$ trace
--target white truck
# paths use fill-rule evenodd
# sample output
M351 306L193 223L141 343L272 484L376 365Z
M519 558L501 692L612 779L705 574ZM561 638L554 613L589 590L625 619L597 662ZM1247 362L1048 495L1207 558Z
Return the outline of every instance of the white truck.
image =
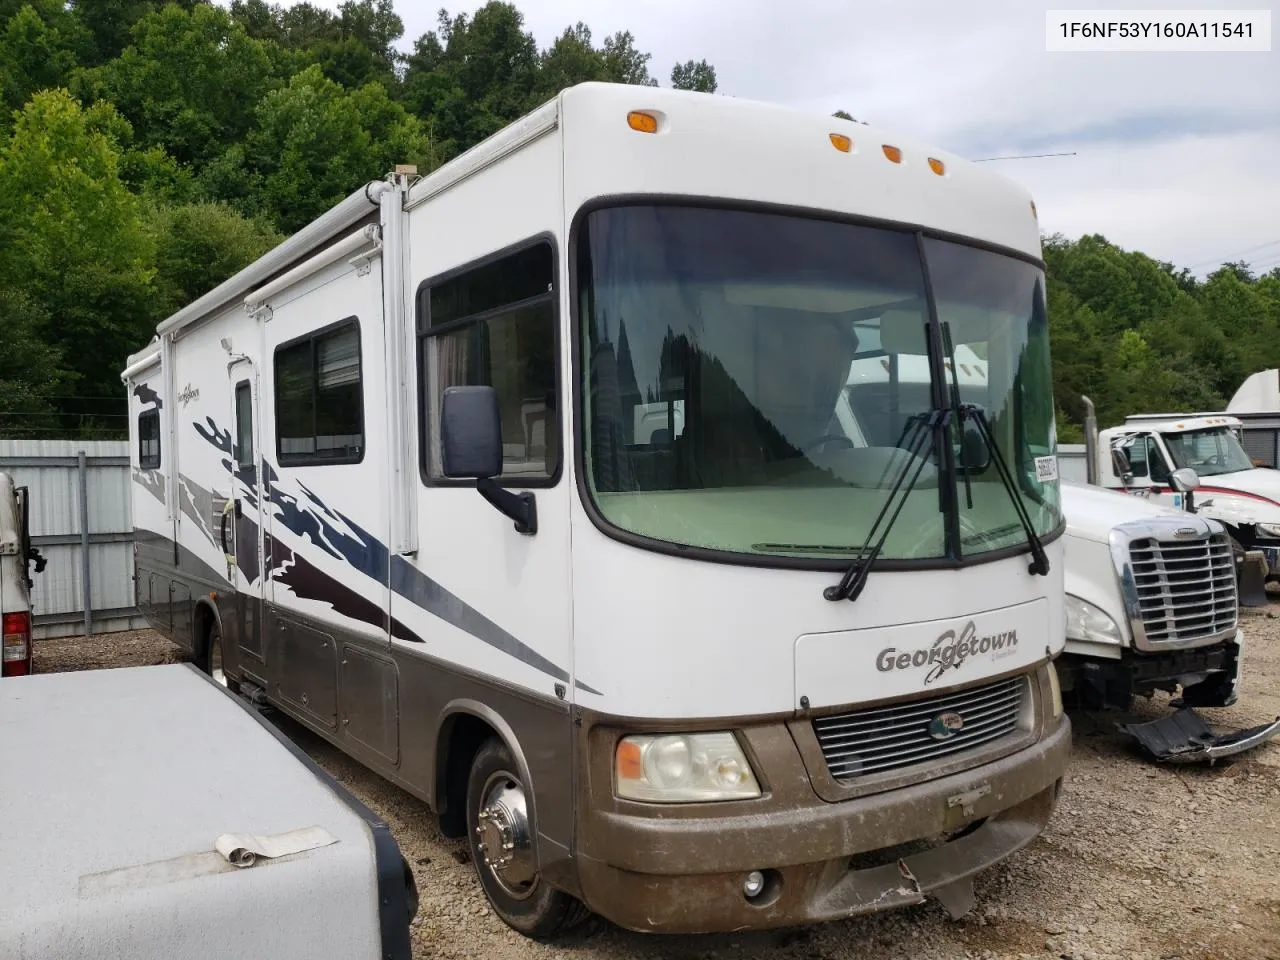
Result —
M1121 425L1100 431L1097 436L1096 478L1090 481L1104 488L1161 503L1221 522L1236 545L1236 550L1262 552L1268 566L1267 580L1280 579L1280 471L1257 466L1241 444L1242 423L1237 417L1212 413L1191 414L1147 414L1128 416Z
M1066 647L1058 666L1064 692L1075 692L1082 707L1128 709L1134 696L1149 696L1156 690L1181 693L1181 702L1189 707L1230 706L1237 698L1243 634L1239 627L1235 562L1228 532L1220 522L1173 507L1135 499L1094 486L1064 482L1060 485L1066 521Z
M1063 557L1040 234L1031 197L984 166L862 124L732 98L631 86L590 83L572 88L426 177L400 170L365 187L157 328L157 338L128 361L139 607L229 685L286 713L431 805L447 835L467 837L484 896L504 923L531 937L553 937L592 910L625 927L654 932L737 930L822 921L936 899L957 915L971 907L974 875L1032 841L1055 809L1071 745L1052 663L1063 647ZM833 413L854 361L884 370L867 445L833 434ZM950 403L947 357L962 347L980 352L989 375L977 410ZM946 442L964 414L964 444Z
M9 474L0 471L0 623L2 627L2 645L0 649L0 678L30 675L33 664L33 612L31 598L31 573L44 571L45 561L31 544L29 533L29 502L27 489L16 485Z

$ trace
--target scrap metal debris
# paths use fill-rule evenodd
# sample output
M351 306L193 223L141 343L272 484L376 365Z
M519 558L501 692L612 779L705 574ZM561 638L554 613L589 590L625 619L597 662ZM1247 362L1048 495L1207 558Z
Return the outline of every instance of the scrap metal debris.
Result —
M1146 751L1158 761L1174 763L1190 763L1207 762L1211 765L1217 760L1242 753L1261 745L1280 733L1280 717L1269 723L1234 732L1215 734L1202 717L1191 708L1183 708L1168 716L1142 723L1116 725L1118 729L1135 737Z

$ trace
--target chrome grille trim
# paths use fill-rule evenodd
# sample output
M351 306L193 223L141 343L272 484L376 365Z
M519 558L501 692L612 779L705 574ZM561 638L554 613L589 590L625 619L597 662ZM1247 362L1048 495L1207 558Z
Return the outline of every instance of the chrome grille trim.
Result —
M813 727L831 777L846 781L862 776L910 768L940 757L985 744L1018 731L1025 703L1029 699L1027 675L1020 675L969 689L882 707L865 709L814 719ZM964 727L945 740L934 740L929 733L930 722L943 712L956 712L964 719Z
M1229 537L1220 523L1190 514L1183 516L1150 518L1117 527L1111 534L1111 544L1136 648L1149 652L1207 645L1233 636L1238 626L1238 602L1235 563Z

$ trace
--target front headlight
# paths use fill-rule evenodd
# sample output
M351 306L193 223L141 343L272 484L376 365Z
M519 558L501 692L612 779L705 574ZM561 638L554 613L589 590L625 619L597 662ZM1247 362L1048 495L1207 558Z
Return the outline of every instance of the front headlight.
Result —
M1123 637L1119 627L1113 619L1099 608L1078 597L1068 594L1065 597L1065 608L1067 624L1066 632L1068 638L1072 639L1111 644L1123 645Z
M1280 525L1270 524L1257 524L1256 529L1258 533L1264 536L1280 539Z
M734 735L728 731L707 733L663 735L634 735L623 738L617 746L615 762L617 796L628 799L656 802L691 802L759 798L761 792L753 772Z

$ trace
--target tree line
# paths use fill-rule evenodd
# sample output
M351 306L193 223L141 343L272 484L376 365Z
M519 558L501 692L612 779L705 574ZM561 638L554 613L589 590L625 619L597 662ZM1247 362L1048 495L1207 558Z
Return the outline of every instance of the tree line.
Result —
M596 80L655 86L650 54L638 50L631 32L618 32L597 42L586 23L573 24L541 50L514 4L493 0L470 15L439 11L437 27L417 39L407 55L396 47L405 29L390 0L346 0L335 13L305 2L286 6L259 0L233 0L228 9L202 0L0 0L0 436L121 436L128 428L119 373L128 354L146 344L159 321L234 273L366 182L405 162L427 173L575 83ZM675 64L669 80L677 88L716 92L715 69L703 59Z
M400 52L404 26L390 0L346 0L335 13L312 5L233 0L228 9L202 0L0 0L0 436L122 436L127 428L119 374L127 355L149 341L157 322L213 287L357 188L403 162L427 173L574 83L598 80L655 86L650 57L625 30L596 41L586 23L573 24L541 50L514 4L493 0L470 15L439 12L436 26ZM1089 236L1072 241L1056 236L1044 240L1060 440L1079 439L1080 394L1091 396L1104 426L1138 411L1220 409L1245 375L1280 361L1280 269L1260 278L1235 262L1199 282L1186 271ZM677 88L717 92L716 70L706 59L675 64L667 80Z

